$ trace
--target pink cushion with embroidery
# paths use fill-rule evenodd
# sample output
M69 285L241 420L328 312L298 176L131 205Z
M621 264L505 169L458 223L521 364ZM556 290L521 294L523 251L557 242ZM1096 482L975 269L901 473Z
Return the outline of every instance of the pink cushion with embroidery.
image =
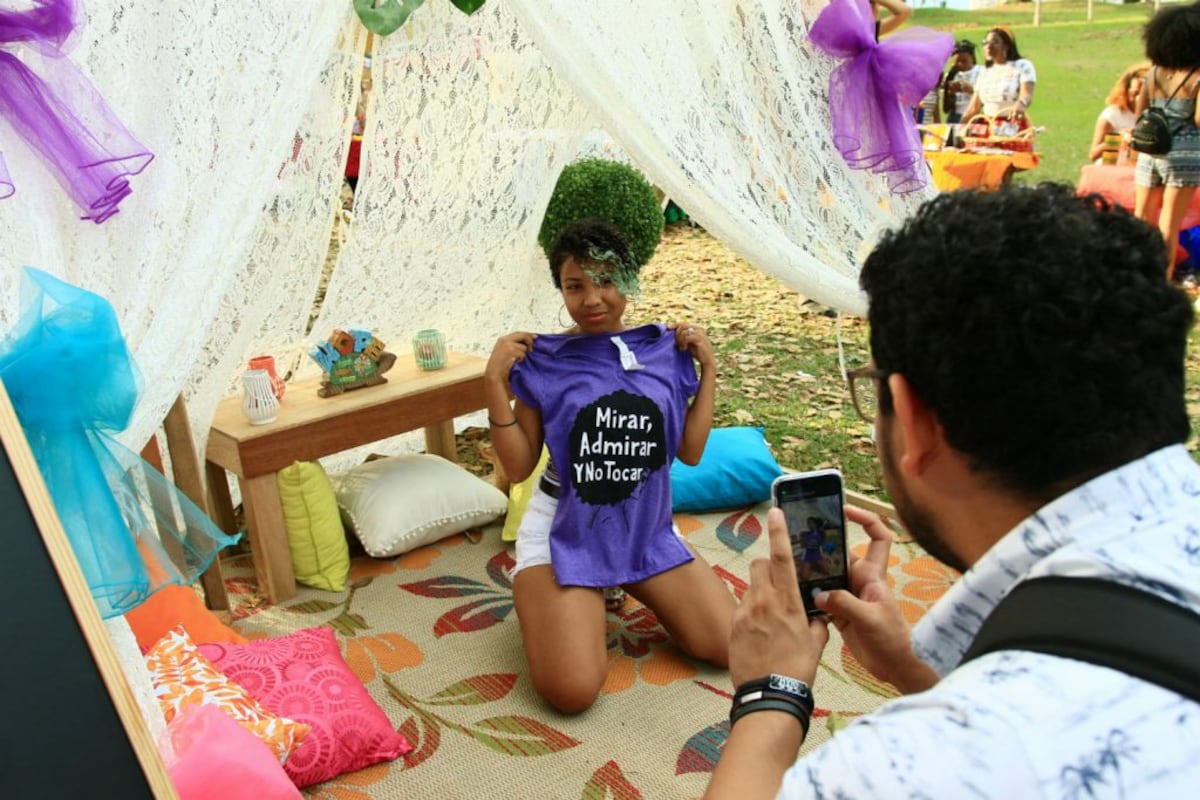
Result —
M224 673L256 697L268 710L311 725L310 734L283 766L297 787L305 787L410 752L413 748L396 729L344 661L331 628L308 628L283 636L237 644L209 643L201 646L202 653Z

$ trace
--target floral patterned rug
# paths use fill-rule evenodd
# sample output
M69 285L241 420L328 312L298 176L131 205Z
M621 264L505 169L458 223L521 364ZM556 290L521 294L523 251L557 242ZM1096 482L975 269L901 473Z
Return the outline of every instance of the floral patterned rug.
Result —
M497 524L390 559L353 558L349 589L339 594L301 587L298 597L279 606L267 606L256 593L249 556L239 556L226 565L236 628L251 639L323 624L336 630L347 662L414 749L409 755L309 788L308 797L347 800L370 798L571 798L623 800L700 797L726 737L731 688L727 672L692 661L674 649L652 613L629 598L623 610L609 614L610 673L601 698L587 713L569 718L550 709L531 691L507 574L514 560ZM739 597L745 589L750 560L767 552L764 505L713 514L675 516L680 529ZM840 727L884 702L896 690L875 680L854 660L834 630L814 687L818 706L804 751L819 745ZM903 541L894 547L889 571L906 617L915 622L957 576L912 544ZM849 542L860 554L865 548L865 533L851 525Z

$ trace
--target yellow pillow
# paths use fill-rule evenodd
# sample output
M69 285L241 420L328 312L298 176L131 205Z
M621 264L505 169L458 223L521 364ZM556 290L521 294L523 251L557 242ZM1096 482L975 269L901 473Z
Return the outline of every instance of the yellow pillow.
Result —
M510 486L506 518L502 534L502 541L516 541L520 523L536 482L541 477L549 458L548 451L544 446L541 455L537 464L531 473L525 480Z
M334 489L322 466L316 462L296 462L278 472L277 483L284 516L295 579L305 585L329 591L343 591L349 571L349 550Z
M269 746L281 764L297 749L311 730L310 725L274 715L257 702L248 692L223 674L203 655L182 628L176 628L161 639L146 653L145 658L152 684L165 718L169 722L184 708L191 705L215 705Z

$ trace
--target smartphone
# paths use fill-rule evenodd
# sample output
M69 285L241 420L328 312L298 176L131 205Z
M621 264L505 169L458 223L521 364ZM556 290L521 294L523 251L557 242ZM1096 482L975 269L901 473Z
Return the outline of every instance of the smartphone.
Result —
M835 469L782 475L772 483L772 500L784 513L801 595L808 615L820 614L813 599L819 591L849 588L842 473Z

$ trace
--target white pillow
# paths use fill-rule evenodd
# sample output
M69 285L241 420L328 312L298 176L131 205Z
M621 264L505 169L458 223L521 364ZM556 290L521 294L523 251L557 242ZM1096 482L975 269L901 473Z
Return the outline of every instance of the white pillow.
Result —
M411 454L370 461L343 474L336 486L337 501L347 528L355 533L369 554L376 557L394 556L456 533L489 523L507 511L507 496L494 486L440 456L425 454Z

